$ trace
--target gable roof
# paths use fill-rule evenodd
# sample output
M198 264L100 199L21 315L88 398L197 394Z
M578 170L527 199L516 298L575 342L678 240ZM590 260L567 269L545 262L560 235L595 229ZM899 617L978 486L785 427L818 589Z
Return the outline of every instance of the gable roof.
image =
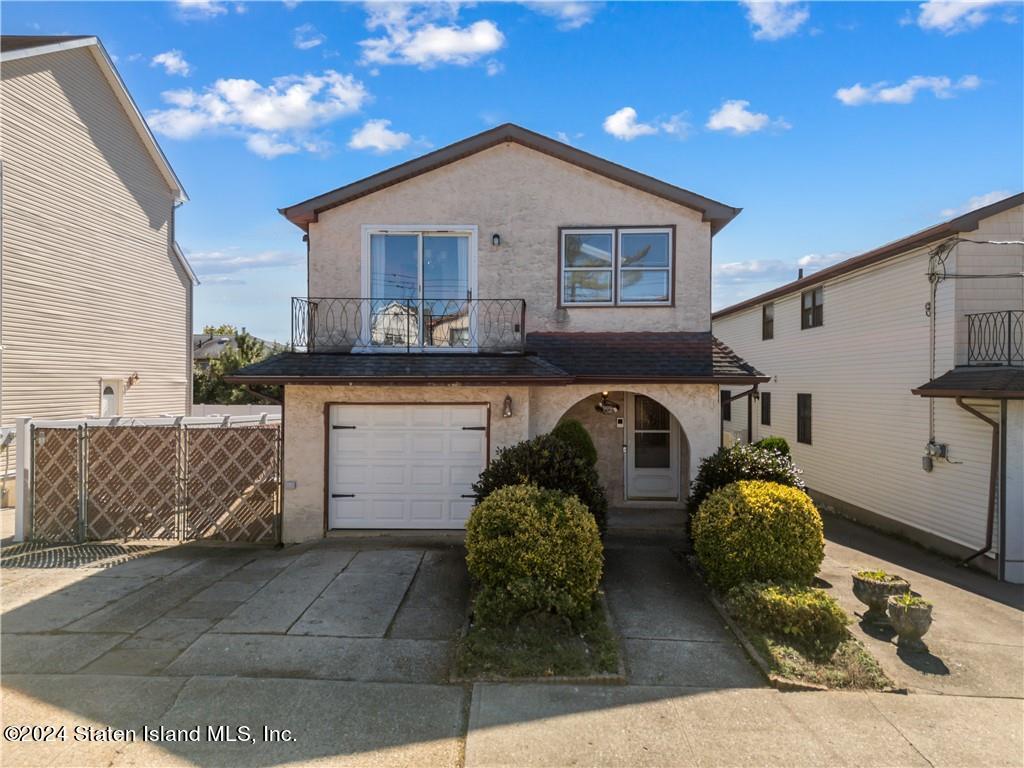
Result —
M1019 193L925 229L862 254L850 258L814 273L712 313L713 321L777 298L818 285L838 276L893 258L909 251L962 233L977 230L980 221L1020 205L1024 204L1024 193Z
M83 48L89 49L104 76L109 83L141 140L178 202L186 202L188 197L181 183L160 147L102 44L96 36L28 36L4 35L0 38L0 63L62 51Z
M506 123L342 187L279 210L290 221L305 230L322 212L436 169L500 144L509 142L521 145L626 185L697 211L703 214L703 220L711 223L712 234L716 233L733 219L742 209L735 208L601 158L512 123Z

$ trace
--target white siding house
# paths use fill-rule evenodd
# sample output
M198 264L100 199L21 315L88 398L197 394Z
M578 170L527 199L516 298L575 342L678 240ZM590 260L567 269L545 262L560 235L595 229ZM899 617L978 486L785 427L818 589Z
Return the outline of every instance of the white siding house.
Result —
M187 197L96 37L2 37L2 103L0 107L2 182L2 293L0 300L0 427L11 427L17 417L56 418L108 415L150 416L168 413L187 414L191 403L191 322L194 275L174 240L174 211Z
M713 333L739 355L771 377L753 403L752 440L774 434L786 438L813 494L841 513L908 536L934 548L965 557L986 547L993 426L959 405L957 399L998 424L992 548L973 562L1014 581L1024 580L1024 398L1024 363L1021 346L1024 300L1024 195L1016 195L713 314ZM747 440L747 399L732 402L731 417L722 427L729 436ZM809 434L798 435L798 395L810 395ZM802 319L802 297L817 290L822 309L810 309L808 322ZM770 334L763 328L765 312L772 314Z

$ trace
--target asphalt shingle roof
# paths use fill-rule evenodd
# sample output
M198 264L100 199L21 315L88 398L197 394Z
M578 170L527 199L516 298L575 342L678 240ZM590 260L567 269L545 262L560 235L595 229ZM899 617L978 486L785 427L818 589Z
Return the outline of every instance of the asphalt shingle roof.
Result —
M914 394L926 397L968 397L1002 399L1002 398L1015 399L1024 398L1024 367L957 367L913 390Z
M709 333L537 333L527 335L527 355L504 355L445 353L371 354L283 353L246 367L228 379L242 383L321 383L357 381L379 383L423 382L568 384L577 381L639 382L643 381L731 383L752 383L766 378Z

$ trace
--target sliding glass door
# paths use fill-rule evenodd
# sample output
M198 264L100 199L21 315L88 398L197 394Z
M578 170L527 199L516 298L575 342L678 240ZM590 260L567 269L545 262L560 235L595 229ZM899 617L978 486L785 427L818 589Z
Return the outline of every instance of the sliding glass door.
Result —
M470 233L422 232L387 232L371 233L369 239L369 285L368 308L364 313L364 329L371 346L381 348L468 349L474 346L470 252L471 242Z

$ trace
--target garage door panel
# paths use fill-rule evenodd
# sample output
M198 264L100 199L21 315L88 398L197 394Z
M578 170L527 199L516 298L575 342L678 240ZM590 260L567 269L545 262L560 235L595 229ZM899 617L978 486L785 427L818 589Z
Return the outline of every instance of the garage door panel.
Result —
M429 406L409 404L397 405L333 406L331 414L331 424L356 428L332 431L330 465L331 494L354 494L330 500L329 525L338 528L463 528L472 507L473 498L466 498L486 463L487 436L486 431L462 428L487 426L486 406L458 404Z

